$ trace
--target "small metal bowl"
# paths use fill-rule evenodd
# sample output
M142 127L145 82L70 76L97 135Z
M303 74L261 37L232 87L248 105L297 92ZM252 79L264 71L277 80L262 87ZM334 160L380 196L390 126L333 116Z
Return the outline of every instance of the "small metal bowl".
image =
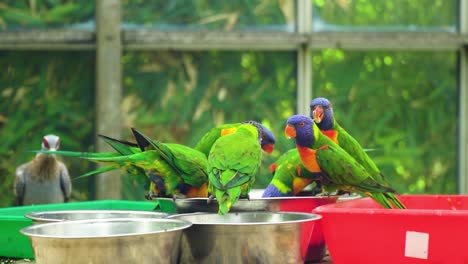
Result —
M34 224L40 224L45 223L66 221L75 220L107 219L120 218L163 218L168 216L168 214L163 212L136 211L128 210L62 210L60 211L52 211L32 212L25 215L26 218L32 219Z
M229 213L225 215L220 215L212 213L198 213L174 215L168 218L190 221L193 225L189 228L184 230L181 243L181 254L179 263L304 263L309 243L316 221L322 218L318 215L309 213L281 212L244 212L240 213Z
M106 219L71 221L58 222L34 225L21 229L20 232L29 237L34 251L36 264L45 263L49 264L62 263L76 264L83 263L93 264L102 263L153 263L177 263L177 259L180 252L180 239L183 230L191 226L191 222L175 219L158 219L128 218L126 219Z

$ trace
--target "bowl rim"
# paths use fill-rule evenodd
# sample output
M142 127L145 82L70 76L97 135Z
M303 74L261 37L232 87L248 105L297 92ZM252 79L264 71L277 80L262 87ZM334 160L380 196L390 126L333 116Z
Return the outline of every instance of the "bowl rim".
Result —
M90 209L85 210L61 210L39 211L34 211L24 214L24 217L28 218L35 221L48 222L52 222L75 221L81 221L79 220L71 220L55 218L47 218L42 216L53 214L80 214L78 213L85 214L90 214L98 212L100 213L119 214L127 214L129 213L141 215L159 215L166 218L169 214L165 212L148 211L130 210L122 210L94 209L96 210ZM106 219L127 218L125 217L114 217L110 218L99 218L102 219ZM137 218L136 216L131 218ZM80 219L83 220L88 220L86 219ZM92 220L93 218L88 219ZM141 217L144 218L146 217Z
M191 222L181 219L157 218L113 218L111 219L99 219L85 220L67 221L55 222L33 225L23 228L19 231L23 234L29 237L43 238L54 239L105 239L110 238L131 237L136 236L157 234L170 232L181 231L192 226ZM134 222L137 224L143 222L150 222L179 223L180 226L172 228L158 230L145 232L141 232L123 233L107 235L98 236L88 235L76 235L70 236L58 235L54 235L36 234L31 232L31 230L47 228L51 226L64 225L69 225L101 223L109 223L109 222L113 223L124 222Z
M240 199L236 202L268 201L269 200L318 200L333 199L337 200L340 196L341 195L331 195L329 196L299 196L277 197L266 197L256 198L244 199ZM174 203L181 202L202 201L206 201L209 199L207 198L198 197L194 198L177 198L177 199L162 197L156 197L151 199L156 200L162 200L173 201ZM217 202L217 200L213 198L212 202Z
M392 208L394 209L388 209L381 207L372 207L368 206L362 207L353 207L356 203L358 204L365 203L373 199L369 197L364 197L331 204L322 205L314 209L313 213L326 215L333 214L360 215L395 215L399 216L403 213L409 216L438 216L442 215L447 216L453 216L468 215L468 210L435 209L414 209L410 208L404 209ZM403 194L401 195L397 195L398 198L413 197L417 197L420 199L425 197L437 199L438 198L463 198L467 199L468 195L464 194Z
M281 211L277 212L259 211L254 211L250 212L230 212L225 215L238 215L261 214L271 214L294 215L301 215L306 217L303 219L291 220L279 222L206 222L208 223L190 221L190 220L178 218L180 217L196 215L216 215L216 217L223 217L217 213L203 212L186 213L169 215L166 219L179 219L184 220L190 222L194 225L205 226L256 226L268 225L289 224L301 223L318 221L322 219L322 215L314 213L296 212L287 212Z

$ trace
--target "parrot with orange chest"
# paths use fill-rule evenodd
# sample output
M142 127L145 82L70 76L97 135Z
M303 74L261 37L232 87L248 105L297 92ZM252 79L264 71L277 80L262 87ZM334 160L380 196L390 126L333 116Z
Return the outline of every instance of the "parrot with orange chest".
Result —
M370 173L346 151L328 137L323 134L315 123L310 117L302 115L294 115L287 119L285 130L285 134L287 138L295 138L296 146L303 164L306 169L312 172L320 171L324 180L322 184L327 185L329 184L341 190L353 192L357 192L370 197L380 204L385 208L397 208L404 209L405 207L398 199L395 195L395 191L391 186L382 183L374 179Z
M273 174L273 178L265 189L263 193L262 197L282 197L295 196L311 183L321 181L321 175L320 171L316 172L311 172L305 168L301 161L299 153L295 147L282 155L270 166L270 169Z
M339 124L334 117L333 108L331 103L328 99L321 97L317 97L312 100L310 104L310 116L314 121L323 134L329 137L349 154L367 170L373 177L376 180L380 183L386 185L390 184L374 162L368 155L356 139L353 137L341 126Z

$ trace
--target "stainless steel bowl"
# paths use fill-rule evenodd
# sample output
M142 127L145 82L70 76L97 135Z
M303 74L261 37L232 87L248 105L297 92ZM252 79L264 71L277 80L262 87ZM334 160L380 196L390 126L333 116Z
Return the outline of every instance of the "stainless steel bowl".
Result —
M45 263L49 264L62 263L77 264L85 263L89 264L110 263L177 263L177 258L180 252L180 239L183 230L191 226L190 222L177 219L158 219L128 218L126 219L108 219L68 221L34 225L21 229L20 232L29 237L34 251L36 263Z
M24 215L28 218L32 219L34 224L40 224L45 223L66 221L73 220L81 220L102 219L125 218L163 218L168 216L168 214L163 212L137 211L127 210L62 210L58 211L50 211L32 212Z
M309 213L281 212L244 212L240 213L231 213L224 215L209 213L198 213L174 215L168 218L190 221L193 225L189 228L184 230L181 243L181 254L179 263L304 263L309 243L315 223L321 216Z
M336 203L339 196L297 196L293 197L276 197L266 198L240 199L232 206L230 212L296 212L311 213L316 207L327 204ZM208 198L202 198L178 199L174 201L170 198L156 198L156 200L166 204L173 204L177 213L183 214L187 213L204 212L217 213L218 209L218 204L216 200L211 201L208 205ZM326 245L320 220L315 226L305 259L308 262L320 262L326 254Z

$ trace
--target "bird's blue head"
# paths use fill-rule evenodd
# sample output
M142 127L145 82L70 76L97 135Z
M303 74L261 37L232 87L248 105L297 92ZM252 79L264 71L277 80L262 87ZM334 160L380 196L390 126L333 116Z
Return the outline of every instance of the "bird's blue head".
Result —
M333 110L331 102L327 99L322 97L317 97L312 100L310 104L310 116L321 130L328 130L333 128L334 118Z
M292 192L284 193L279 190L275 185L270 183L265 189L262 195L262 198L277 197L288 197L293 196L293 194Z
M313 120L309 117L304 115L294 115L289 117L285 128L285 136L288 138L295 138L296 142L296 145L303 146L311 146L315 141L316 134L315 136L314 130L316 127Z
M254 125L257 128L259 132L261 148L266 152L269 154L274 150L274 145L276 141L275 137L271 130L270 130L258 122L249 120L251 121L246 121L242 123L246 123Z

